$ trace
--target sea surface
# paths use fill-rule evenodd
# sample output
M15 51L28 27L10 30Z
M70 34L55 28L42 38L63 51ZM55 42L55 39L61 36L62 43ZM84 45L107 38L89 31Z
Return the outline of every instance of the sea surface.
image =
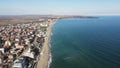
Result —
M51 42L51 44L52 62L50 66L50 68L120 68L120 16L101 16L97 18L76 19L78 18L66 19L58 20L55 24L52 29L52 34L50 44Z

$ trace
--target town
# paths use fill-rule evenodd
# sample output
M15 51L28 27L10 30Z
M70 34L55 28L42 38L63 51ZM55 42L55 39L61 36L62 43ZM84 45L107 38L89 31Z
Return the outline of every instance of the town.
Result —
M41 49L42 51L43 44L45 41L47 28L49 27L49 23L50 23L56 20L54 19L40 19L36 22L24 23L11 24L3 25L0 26L0 68L35 68L37 65L37 63L39 60Z

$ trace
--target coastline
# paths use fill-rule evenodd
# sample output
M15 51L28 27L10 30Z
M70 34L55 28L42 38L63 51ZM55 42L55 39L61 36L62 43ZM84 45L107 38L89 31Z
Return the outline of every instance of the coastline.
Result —
M50 59L50 45L49 47L50 43L51 31L54 24L56 23L57 19L54 20L50 22L48 27L47 30L46 34L47 36L45 39L45 41L43 45L42 50L41 49L39 60L37 64L37 68L48 68L49 67L49 63L48 62Z

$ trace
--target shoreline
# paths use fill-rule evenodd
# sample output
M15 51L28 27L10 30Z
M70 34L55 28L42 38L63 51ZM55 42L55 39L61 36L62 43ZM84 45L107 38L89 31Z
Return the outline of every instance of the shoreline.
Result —
M37 68L48 68L49 66L49 60L51 59L50 56L50 45L49 47L50 43L51 31L54 24L56 23L57 19L54 20L50 22L48 27L47 30L46 35L48 36L45 38L45 42L43 44L42 51L41 49L39 60L37 64Z

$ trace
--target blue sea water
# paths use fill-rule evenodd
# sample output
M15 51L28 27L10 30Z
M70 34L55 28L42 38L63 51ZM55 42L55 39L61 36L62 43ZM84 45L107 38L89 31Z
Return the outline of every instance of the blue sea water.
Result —
M82 19L78 19L72 18L74 19L68 19L58 20L53 27L52 30L53 35L51 37L51 48L52 58L52 62L50 66L50 68L120 68L120 16L102 16L98 18L94 18L88 19L90 18Z

